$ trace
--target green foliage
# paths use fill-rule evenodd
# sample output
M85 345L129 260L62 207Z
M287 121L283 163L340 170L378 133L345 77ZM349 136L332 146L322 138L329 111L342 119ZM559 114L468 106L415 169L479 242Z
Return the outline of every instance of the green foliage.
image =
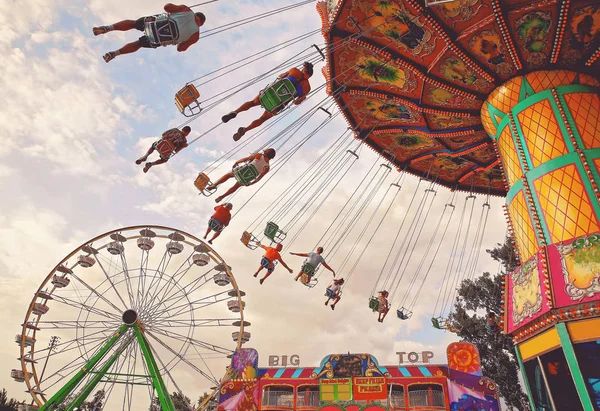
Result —
M448 319L460 330L456 333L464 340L474 344L478 349L480 353L483 373L497 383L500 394L505 400L509 410L525 411L529 409L527 398L519 383L519 370L511 337L498 333L489 333L485 328L488 312L500 313L502 304L501 295L502 274L492 276L486 272L480 277L472 280L468 279L461 283L458 290L458 297L452 313ZM492 250L487 250L493 259L502 263L505 272L512 272L517 266L517 259L508 238L504 244L499 244Z
M6 389L3 388L0 392L0 409L4 411L9 411L9 410L13 411L17 411L17 408L20 403L16 400L17 399L11 398L9 400L8 395Z
M101 390L97 391L94 396L92 400L83 403L80 408L81 411L101 411L103 406L103 402L105 398L105 391L101 389Z
M191 399L183 394L178 392L174 392L174 393L170 395L172 401L176 411L192 411L195 404L192 404ZM150 408L150 411L162 411L160 404L159 398L154 398L153 402Z

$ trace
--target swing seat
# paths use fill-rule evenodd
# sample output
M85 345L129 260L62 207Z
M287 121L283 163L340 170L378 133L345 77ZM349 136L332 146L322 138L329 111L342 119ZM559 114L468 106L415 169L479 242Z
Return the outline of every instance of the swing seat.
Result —
M376 297L371 297L369 301L369 308L374 312L378 312L379 310L379 299Z
M240 240L246 247L252 250L256 249L260 245L260 241L250 233L246 231L244 231Z
M238 165L232 171L235 178L238 183L244 186L249 186L260 174L255 165L250 162Z
M277 80L259 93L259 100L262 107L267 111L271 113L275 113L282 109L294 99L296 95L296 89L293 83L287 78Z
M307 273L302 273L301 277L300 278L300 282L304 285L310 288L312 288L318 284L318 279L311 275L305 274Z
M156 145L156 149L159 153L160 157L165 160L166 160L170 159L174 154L175 156L176 150L174 144L169 140L163 138L163 139L159 140Z
M432 323L433 327L440 330L444 330L448 329L448 320L441 317L437 317L439 318L431 318Z
M153 19L145 21L144 32L152 47L166 46L176 44L179 37L179 33L177 25L175 21L171 20L168 14L160 14L162 15L153 16Z
M268 238L273 242L280 243L285 239L287 234L280 230L278 225L276 223L272 222L268 222L265 229L264 234L267 238Z
M212 230L216 232L220 232L223 230L224 226L222 223L217 220L213 218L211 218L208 224L211 229Z
M216 192L216 190L212 189L212 190L208 188L211 182L209 177L204 173L200 173L197 177L194 182L195 187L206 197L210 196Z
M312 276L316 273L317 269L318 268L306 262L304 262L301 268L301 272L307 274L308 276Z
M407 320L411 318L413 313L409 310L403 307L402 307L398 309L397 310L397 317L402 320Z
M261 267L266 269L269 270L271 266L272 267L273 271L278 262L276 261L271 261L264 256L263 256L260 263Z
M175 104L179 110L184 116L189 117L199 114L203 110L200 106L200 102L198 100L200 94L197 89L193 84L188 84L177 92L175 96Z

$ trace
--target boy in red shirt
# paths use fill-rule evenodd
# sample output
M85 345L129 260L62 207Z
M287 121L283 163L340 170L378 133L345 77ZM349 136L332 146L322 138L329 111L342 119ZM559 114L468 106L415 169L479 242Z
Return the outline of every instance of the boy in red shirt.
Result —
M212 238L207 242L210 244L220 235L222 231L229 224L231 217L232 203L226 203L222 205L219 205L214 208L215 212L211 217L209 221L207 230L204 238L205 240L212 229L215 232Z
M287 72L280 75L279 79L287 78L293 83L296 89L294 104L298 105L302 103L306 98L311 89L309 79L313 73L313 65L309 62L305 62L302 70L293 68ZM259 118L255 120L246 128L240 127L233 137L234 141L238 141L245 133L261 125L266 121L278 113L264 111L263 115ZM222 117L222 121L226 123L237 116L241 112L246 111L253 107L260 106L260 95L245 103L236 110Z
M294 271L282 260L280 252L283 248L282 244L277 244L275 248L262 245L259 246L265 250L265 254L261 260L261 265L253 277L257 277L259 273L263 268L267 269L266 275L259 281L262 286L265 279L271 275L275 268L275 261L279 261L291 274Z

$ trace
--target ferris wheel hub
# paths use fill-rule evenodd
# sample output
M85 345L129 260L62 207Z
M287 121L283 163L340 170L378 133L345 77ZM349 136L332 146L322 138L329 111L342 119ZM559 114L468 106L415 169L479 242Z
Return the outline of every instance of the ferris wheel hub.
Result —
M132 309L128 309L123 313L122 317L124 324L128 325L132 325L135 324L138 319L138 315L137 312Z

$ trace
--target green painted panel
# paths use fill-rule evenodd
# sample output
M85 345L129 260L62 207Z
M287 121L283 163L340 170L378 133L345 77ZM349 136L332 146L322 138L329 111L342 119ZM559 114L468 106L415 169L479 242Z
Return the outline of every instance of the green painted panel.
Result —
M571 342L566 325L561 322L556 325L562 348L575 384L576 389L585 411L594 411L594 407L586 387L585 382L577 361L572 342Z

